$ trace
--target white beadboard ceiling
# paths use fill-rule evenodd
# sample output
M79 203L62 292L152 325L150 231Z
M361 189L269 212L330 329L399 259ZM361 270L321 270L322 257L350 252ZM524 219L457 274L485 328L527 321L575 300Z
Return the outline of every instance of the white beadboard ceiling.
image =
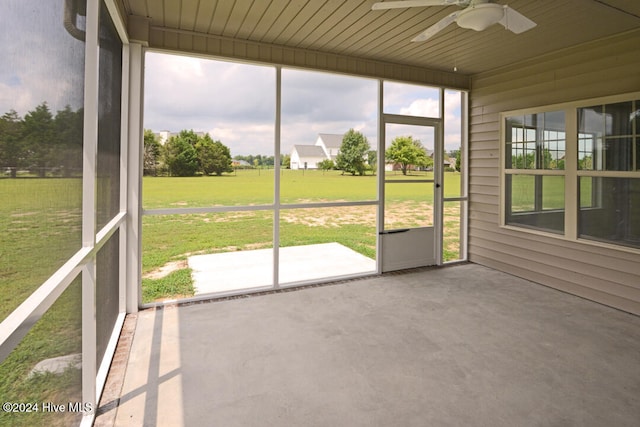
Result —
M371 11L374 0L120 0L124 13L150 18L153 30L167 29L283 47L302 49L420 67L434 70L451 71L455 65L459 73L472 75L533 58L537 56L635 29L640 28L640 0L497 0L501 4L507 4L538 24L533 30L517 35L497 24L482 32L462 29L453 24L426 42L414 43L409 41L422 31L459 8L455 6L429 7Z

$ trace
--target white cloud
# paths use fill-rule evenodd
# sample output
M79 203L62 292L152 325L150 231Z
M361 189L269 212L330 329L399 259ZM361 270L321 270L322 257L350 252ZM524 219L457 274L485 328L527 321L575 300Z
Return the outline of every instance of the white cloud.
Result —
M232 154L273 154L275 111L275 71L273 67L252 65L162 54L149 53L146 59L145 127L155 131L167 129L176 132L182 129L192 129L196 131L209 131L213 138L220 140L231 149ZM294 144L313 144L319 133L343 133L352 128L362 132L374 149L377 141L377 80L302 70L283 69L282 78L281 153L288 154ZM438 89L389 82L385 94L385 105L396 113L423 115L434 117L439 116ZM445 116L448 123L445 138L448 150L451 144L459 145L459 98L448 96L445 103ZM433 145L431 137L423 136L425 145Z
M438 99L418 99L411 102L411 104L407 107L402 107L399 114L415 116L434 117L438 117L439 115L440 104Z
M444 113L445 125L444 142L445 150L449 151L459 149L461 145L461 92L445 91L445 115Z
M157 54L147 54L145 69L145 127L157 131L163 129L176 132L183 129L192 129L196 131L214 130L212 136L230 147L233 154L250 154L233 149L237 144L258 150L250 141L256 138L245 135L256 127L273 126L275 115L275 72L271 67L254 66L173 55ZM253 150L252 154L259 154Z

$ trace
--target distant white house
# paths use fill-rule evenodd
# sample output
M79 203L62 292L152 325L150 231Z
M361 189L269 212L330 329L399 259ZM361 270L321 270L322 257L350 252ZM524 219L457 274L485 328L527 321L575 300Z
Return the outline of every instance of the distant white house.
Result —
M321 147L313 145L294 145L291 152L290 168L295 170L302 169L317 169L320 162L327 159L325 153Z
M335 162L342 143L343 135L339 134L330 134L320 133L314 145L294 145L291 152L290 158L290 168L295 170L300 169L317 169L319 162L329 159Z

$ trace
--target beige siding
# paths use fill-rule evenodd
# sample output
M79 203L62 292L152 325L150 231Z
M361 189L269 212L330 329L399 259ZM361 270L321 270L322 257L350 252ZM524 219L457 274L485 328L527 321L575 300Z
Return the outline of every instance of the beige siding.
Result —
M530 280L640 315L640 254L628 251L612 249L499 227L500 198L499 131L499 112L542 106L640 91L640 31L625 35L571 49L525 63L473 77L470 98L470 186L469 257L471 261L499 269Z

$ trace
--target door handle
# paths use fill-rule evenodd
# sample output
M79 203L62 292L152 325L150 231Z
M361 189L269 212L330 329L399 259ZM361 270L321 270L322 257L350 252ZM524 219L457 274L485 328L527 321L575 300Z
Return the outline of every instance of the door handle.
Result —
M407 232L410 230L408 229L397 229L395 230L388 230L379 232L380 235L387 234L394 234Z

